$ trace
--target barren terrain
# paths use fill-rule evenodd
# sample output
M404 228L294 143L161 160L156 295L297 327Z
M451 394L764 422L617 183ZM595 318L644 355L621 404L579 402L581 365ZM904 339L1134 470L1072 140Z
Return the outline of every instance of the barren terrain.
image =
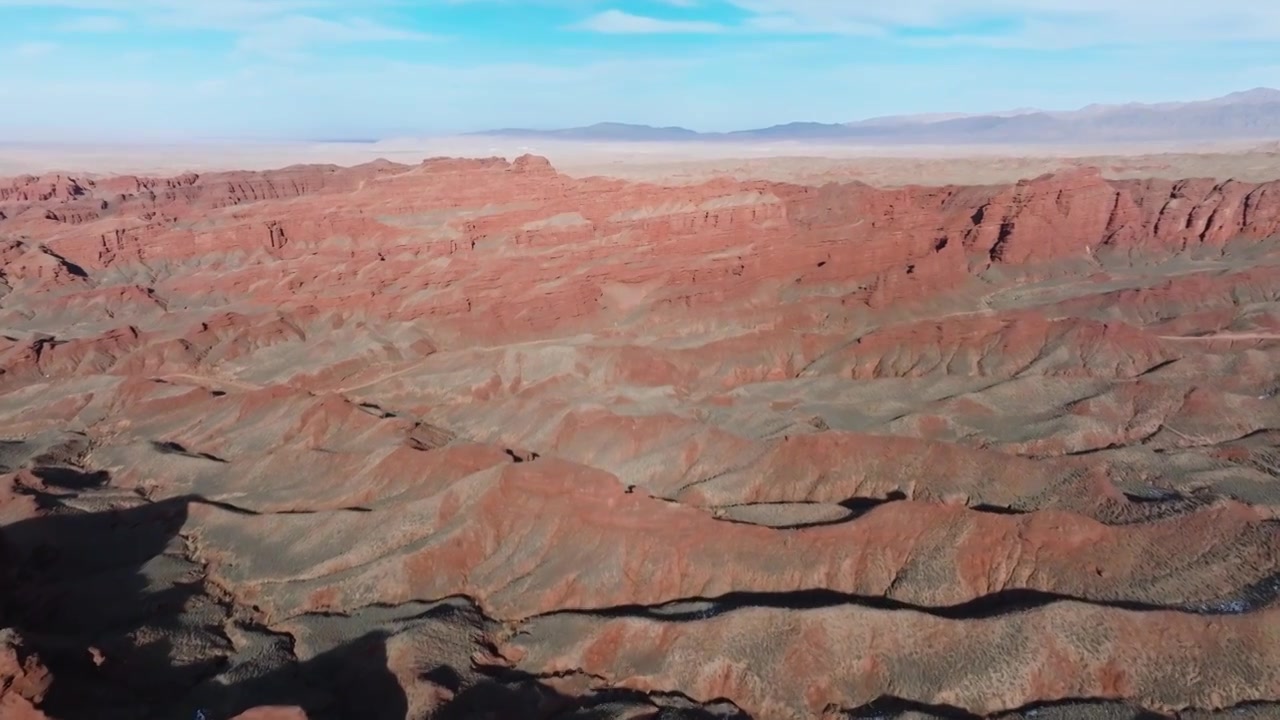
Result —
M1097 168L1106 177L1116 179L1177 179L1205 177L1260 182L1280 178L1280 144L1237 141L1162 143L1154 142L1062 147L1047 145L870 146L808 142L593 142L522 138L463 136L359 142L293 142L88 145L84 144L0 143L0 175L60 173L80 178L110 175L174 176L187 172L268 170L301 164L358 165L382 159L411 165L436 156L479 158L533 154L548 158L559 172L578 178L598 176L666 184L697 184L722 176L816 185L834 181L858 181L880 186L1001 184L1077 168Z
M1280 710L1280 177L1274 151L1087 159L704 159L681 170L660 158L630 171L581 160L569 174L537 155L123 176L109 163L0 181L0 628L0 716L18 718L332 718L1036 718L1275 717Z

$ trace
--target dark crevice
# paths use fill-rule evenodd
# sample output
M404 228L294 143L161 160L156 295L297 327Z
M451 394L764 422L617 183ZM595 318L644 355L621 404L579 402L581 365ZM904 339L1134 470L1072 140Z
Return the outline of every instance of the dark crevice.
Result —
M1180 358L1174 358L1157 363L1139 373L1136 377L1139 378L1145 377L1165 368L1175 364L1179 362Z
M1126 443L1114 442L1101 447L1089 448L1069 451L1060 453L1059 457L1082 457L1125 448L1129 446ZM1033 459L1041 459L1053 457L1053 455L1027 455L1026 457Z
M202 459L224 464L230 461L208 453L191 451L179 443L171 441L151 441L152 447L157 451L163 454L169 454L182 456L197 459Z
M51 257L64 267L68 273L79 278L86 279L90 277L83 267L71 261L50 249L46 246L39 247L43 252Z
M259 511L246 508L227 502L209 499L198 496L183 496L174 500L183 500L192 504L200 504L218 508L236 514L250 516L295 515L301 515L320 514L334 512L359 512L363 513L372 512L372 508L361 506L355 506L326 509L292 509L273 511Z
M1032 703L1018 708L985 716L986 720L1011 720L1015 718L1032 718L1056 709L1068 711L1072 714L1060 713L1053 714L1055 718L1080 717L1092 717L1091 711L1116 711L1105 716L1123 720L1175 720L1182 717L1181 713L1167 714L1121 701L1102 698L1077 697ZM1184 710L1197 710L1215 715L1233 715L1255 708L1280 710L1280 703L1250 701L1221 709L1191 708Z
M906 500L907 496L898 490L889 493L883 498L855 497L836 503L801 501L784 501L720 506L719 510L754 507L777 507L813 505L818 506L838 506L849 511L848 515L828 520L782 525L767 525L763 523L735 518L712 515L716 519L726 523L767 527L777 530L798 530L843 524L857 520L877 508L888 503ZM628 486L629 493L632 486Z
M389 419L397 417L396 413L384 409L375 403L369 402L359 402L357 407L381 419Z
M1069 709L1073 715L1082 715L1091 710L1115 709L1121 712L1132 713L1124 720L1176 720L1178 716L1161 713L1149 709L1104 699L1074 698L1034 703L1009 711L994 714L987 716L992 720L1019 718L1031 718L1055 709Z
M326 611L322 610L310 610L306 612L276 618L274 622L278 624L306 618L354 618L363 612L374 610L396 610L410 605L422 607L424 611L408 619L427 617L444 609L465 609L473 613L483 621L492 623L497 622L496 618L487 614L474 597L463 594L454 594L431 599L413 599L402 602L373 602L341 610Z
M882 498L856 497L833 503L805 501L785 501L718 506L717 510L754 507L815 505L820 506L838 506L850 512L846 515L835 519L782 525L765 524L760 522L716 515L715 519L728 523L768 527L778 530L799 530L850 523L860 519L872 511L889 503L909 500L908 496L901 491L896 490L888 493ZM965 507L975 512L1005 515L1017 515L1024 514L1029 511L1009 507L990 504L978 504Z
M1280 598L1280 571L1245 587L1232 596L1215 601L1193 604L1184 609L1197 614L1212 615L1241 615L1263 608L1275 606Z
M531 451L520 451L508 448L503 451L511 458L512 462L517 463L527 462L539 459L541 457L539 453Z
M1127 500L1134 503L1145 504L1188 500L1185 496L1174 490L1150 486L1142 488L1122 491Z
M1217 443L1219 445L1226 445L1230 444L1267 436L1268 434L1280 431L1280 428L1265 427L1247 433L1234 438ZM1192 450L1206 446L1192 446L1194 447L1179 448L1183 450Z
M594 609L561 609L543 615L574 615L605 618L637 618L676 623L705 620L738 610L756 608L787 610L811 610L844 606L850 606L878 610L915 612L949 620L979 620L1037 610L1060 602L1074 602L1099 607L1138 612L1177 611L1206 615L1239 614L1234 605L1219 603L1182 607L1134 601L1089 599L1058 593L1026 589L1004 590L951 606L923 606L880 596L857 595L824 589L811 589L785 592L736 592L710 598L688 598L655 605L628 605Z
M883 499L877 498L862 498L858 497L847 499L837 504L856 514L863 514L886 503L907 500L907 495L900 491L895 491L888 492Z
M89 471L72 467L52 467L47 466L33 468L32 473L46 485L68 490L84 490L103 487L110 483L111 477L109 473L101 470L95 471Z
M1004 258L1004 254L1007 248L1007 244L1013 233L1014 229L1014 225L1012 221L1006 221L1001 223L999 230L997 239L989 251L989 260L993 263L1000 263Z
M930 704L909 700L894 696L883 696L863 705L842 711L843 715L851 720L869 720L896 717L913 713L948 720L980 720L979 716L959 707L943 704Z
M305 515L318 514L330 512L353 512L366 513L373 512L372 508L361 506L350 506L348 507L335 508L331 510L309 510L305 509L276 511L267 513L257 513L260 515Z
M934 704L916 701L896 696L883 696L871 702L854 708L841 710L840 715L851 720L867 720L911 717L932 720L1011 720L1015 718L1034 718L1049 711L1058 710L1065 712L1053 714L1053 718L1106 716L1120 720L1172 720L1179 716L1164 714L1125 702L1098 698L1069 698L1033 703L1013 709L985 715L980 715L950 704ZM1242 705L1226 710L1230 712L1247 707ZM1252 705L1270 708L1270 704L1260 703Z
M969 509L979 512L1000 515L1020 515L1027 514L1029 511L1017 508L985 503L969 505Z

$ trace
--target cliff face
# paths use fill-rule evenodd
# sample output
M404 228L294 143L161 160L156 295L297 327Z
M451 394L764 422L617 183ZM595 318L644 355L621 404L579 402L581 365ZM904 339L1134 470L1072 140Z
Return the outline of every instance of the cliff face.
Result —
M188 174L177 178L30 176L0 181L0 621L15 630L0 669L0 705L34 717L235 717L561 717L582 706L608 717L644 717L660 708L715 717L800 718L895 712L991 714L1062 703L1061 712L1273 712L1280 693L1279 585L1280 183L1111 181L1086 170L1002 186L885 188L722 180L678 188L560 175L541 157Z
M266 173L227 173L166 179L116 178L99 182L58 177L16 179L5 192L5 227L13 281L34 276L53 286L80 283L68 267L133 279L157 275L146 284L184 294L193 275L224 299L250 295L281 306L355 304L387 317L431 320L477 342L578 331L609 319L609 309L697 308L785 293L788 300L840 292L848 303L918 302L994 268L1028 278L1053 276L1114 256L1159 258L1175 252L1219 252L1231 240L1263 239L1280 233L1280 197L1276 183L1107 181L1092 171L1040 178L1008 187L879 189L857 184L811 187L717 181L694 187L669 188L558 176L541 157L515 160L429 160L414 168L379 162L353 168L301 167ZM277 283L278 263L289 263L289 280ZM610 303L610 288L628 300Z

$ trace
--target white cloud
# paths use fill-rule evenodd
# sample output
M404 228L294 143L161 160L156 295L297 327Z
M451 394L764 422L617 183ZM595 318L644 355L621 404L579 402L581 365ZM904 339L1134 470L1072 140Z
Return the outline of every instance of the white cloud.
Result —
M881 26L872 23L834 19L829 21L815 23L813 19L784 14L771 13L751 16L744 23L745 27L759 32L777 34L787 34L875 36L885 34L885 29Z
M894 0L890 2L855 2L848 0L727 0L730 4L786 28L784 20L810 32L836 34L863 34L868 25L888 30L914 28L962 32L971 23L993 20L1009 23L1001 32L969 37L972 41L984 43L999 38L1021 38L1020 45L1028 45L1045 38L1060 46L1110 43L1135 44L1181 41L1280 40L1280 3L1251 0L1071 0Z
M59 32L80 33L110 33L122 31L127 27L127 23L120 17L108 15L84 15L59 24L54 29Z
M717 23L705 21L690 21L668 20L636 15L614 9L601 12L575 24L570 28L610 34L674 34L681 33L710 34L723 32L728 28Z
M210 63L208 44L138 43L137 57L105 51L81 38L44 33L20 39L51 39L59 45L29 42L20 51L41 60L27 63L0 88L10 98L40 97L40 103L5 101L0 135L13 136L12 128L34 128L48 136L80 137L85 132L176 135L377 136L508 126L562 127L608 120L712 129L736 129L799 120L839 121L900 112L980 111L1026 105L1066 108L1097 101L1191 99L1276 82L1275 53L1263 43L1231 42L1209 48L1203 39L1280 39L1280 2L1218 0L1210 7L1168 0L983 0L653 0L670 6L693 5L662 19L623 12L616 0L428 0L432 3L484 2L483 12L498 14L518 3L553 5L583 29L606 33L685 33L690 40L725 32L746 43L691 42L678 55L644 43L580 43L552 50L510 47L505 57L523 57L529 63L501 63L480 48L420 45L396 55L416 62L392 62L378 42L418 43L433 37L391 20L419 0L0 0L0 25L11 7L56 6L89 30L102 18L117 18L133 29L225 32L238 51ZM1095 52L1059 53L1005 62L954 48L1072 48L1101 42L1127 46ZM717 24L704 10L726 1L747 10L742 20ZM313 52L317 47L372 42L353 51ZM742 92L743 67L750 67L750 92ZM0 52L13 59L19 37ZM929 33L903 33L902 28L929 28Z
M715 32L737 31L785 35L843 36L889 35L906 30L929 30L945 39L926 41L1005 48L1068 48L1095 45L1153 46L1161 43L1254 41L1280 42L1280 2L1271 0L1008 0L718 0L748 13L741 24L723 25L703 19L662 20L613 9L590 16L574 27L612 33ZM449 4L538 5L574 9L599 7L605 0L435 0ZM714 4L708 0L653 0L658 3L687 9L706 8ZM972 31L990 21L990 30Z
M226 63L205 63L196 49L156 48L151 57L87 63L88 51L67 44L52 58L10 78L2 91L15 98L39 97L41 102L7 102L0 135L15 139L50 138L183 139L218 136L251 138L398 137L498 127L568 127L609 120L726 131L800 120L840 122L876 115L910 112L976 112L1027 105L1063 110L1089 103L1191 99L1274 82L1275 59L1266 53L1235 49L1215 65L1176 47L1081 54L1067 62L993 62L973 54L956 53L945 62L926 61L911 52L871 62L833 57L826 41L753 42L734 48L706 48L660 58L599 60L582 54L560 57L559 62L489 63L393 61L362 53L316 53L307 63L280 63L260 54ZM745 67L752 67L750 93L735 81Z
M66 32L112 31L121 29L126 20L165 28L224 32L239 36L237 46L240 50L284 48L293 52L303 46L397 40L406 41L432 39L431 35L379 23L369 17L372 11L396 5L403 0L363 0L359 5L337 0L0 0L0 8L50 8L91 13L113 13L109 15L84 15L54 29Z
M224 136L312 138L356 135L386 137L505 126L549 127L588 124L607 116L628 119L640 108L642 121L656 121L664 115L664 102L683 102L683 90L672 87L669 78L686 73L692 65L684 59L624 60L558 64L508 63L461 65L386 60L370 57L334 57L319 53L308 63L278 63L262 56L252 63L204 67L199 74L168 69L179 63L169 55L139 68L124 88L117 68L95 67L73 75L52 67L17 79L5 88L19 97L40 95L41 102L12 107L0 119L0 135L28 139L32 137L127 138ZM101 102L112 93L128 91L129 103ZM91 120L81 111L88 103L96 106ZM174 108L181 108L181 121L175 123Z
M0 0L0 8L48 8L129 14L145 16L167 15L210 18L244 18L277 15L286 13L338 8L343 5L329 0L220 0L216 3L200 3L183 0Z
M57 44L49 42L34 41L21 43L12 47L11 50L12 54L21 58L35 58L47 56L57 51L59 47Z
M337 21L302 15L288 15L256 23L243 32L237 46L240 51L277 53L294 52L308 45L342 44L387 41L411 41L436 39L431 35L415 31L391 27L358 18L345 21Z

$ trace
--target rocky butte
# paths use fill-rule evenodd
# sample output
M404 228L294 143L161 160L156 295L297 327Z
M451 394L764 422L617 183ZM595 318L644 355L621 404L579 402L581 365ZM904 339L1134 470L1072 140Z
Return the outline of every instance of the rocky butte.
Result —
M155 177L23 176L0 181L0 712L5 719L586 718L1265 718L1280 709L1280 183L1109 179L1089 169L996 186L879 188L853 182L817 186L723 179L681 187L562 175L539 156L450 160Z

